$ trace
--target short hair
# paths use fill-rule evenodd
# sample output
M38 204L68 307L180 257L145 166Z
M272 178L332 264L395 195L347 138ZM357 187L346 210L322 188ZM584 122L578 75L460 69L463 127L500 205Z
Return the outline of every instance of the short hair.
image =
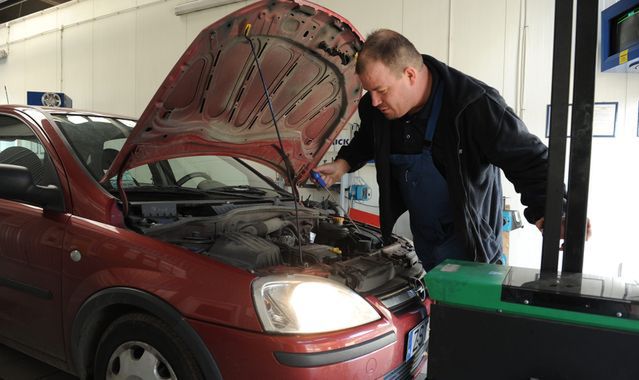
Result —
M418 68L423 64L422 56L411 42L401 34L392 30L386 29L379 29L369 34L361 50L358 54L356 65L356 74L362 74L365 70L367 64L374 61L379 61L387 67L394 73L399 76L406 67L411 66Z

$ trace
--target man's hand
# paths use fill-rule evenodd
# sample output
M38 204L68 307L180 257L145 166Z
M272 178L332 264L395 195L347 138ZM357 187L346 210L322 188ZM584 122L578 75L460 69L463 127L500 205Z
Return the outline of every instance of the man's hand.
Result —
M591 224L589 218L587 219L586 234L586 242L591 237L592 233L592 229ZM544 220L544 216L535 222L536 227L543 233L545 219ZM562 217L560 232L560 239L565 239L565 217ZM561 249L563 249L563 245L562 243Z
M320 174L322 178L325 182L327 187L329 187L340 180L342 176L350 170L350 166L344 159L338 159L331 163L318 166L314 170Z

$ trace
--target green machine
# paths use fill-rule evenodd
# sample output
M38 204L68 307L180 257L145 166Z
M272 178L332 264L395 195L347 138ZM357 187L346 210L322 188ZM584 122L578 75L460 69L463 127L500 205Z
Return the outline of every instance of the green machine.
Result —
M570 159L567 194L563 184L566 150L567 121L572 43L573 0L555 1L555 18L549 152L549 166L541 269L533 269L460 261L447 260L428 273L424 279L431 299L428 380L478 379L537 380L639 379L639 282L626 282L621 279L582 274L584 241L586 237L588 189L594 100L595 62L597 38L598 0L576 0L574 76ZM560 232L565 210L565 230L562 271L558 271Z
M435 302L431 307L428 374L428 379L540 379L639 379L639 282L627 283L618 279L572 273L546 276L538 270L470 262L447 260L427 274L426 281L430 296Z

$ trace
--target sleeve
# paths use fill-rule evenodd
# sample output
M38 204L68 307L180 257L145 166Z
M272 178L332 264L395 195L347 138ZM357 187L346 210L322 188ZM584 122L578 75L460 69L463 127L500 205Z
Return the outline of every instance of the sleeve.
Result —
M348 145L342 147L338 153L335 159L343 159L348 162L350 168L350 172L354 172L364 166L366 163L374 158L374 144L373 129L371 119L371 114L372 108L370 105L370 96L366 95L361 99L358 109L360 120L360 128L355 133Z
M529 132L522 120L518 118L512 109L506 106L501 97L497 99L486 97L484 111L489 113L480 119L485 121L485 128L480 129L487 133L475 134L480 146L488 161L502 169L507 179L514 185L515 189L521 196L521 203L528 207L524 210L524 215L531 224L545 215L548 168L548 148L537 136ZM564 206L566 194L564 188Z

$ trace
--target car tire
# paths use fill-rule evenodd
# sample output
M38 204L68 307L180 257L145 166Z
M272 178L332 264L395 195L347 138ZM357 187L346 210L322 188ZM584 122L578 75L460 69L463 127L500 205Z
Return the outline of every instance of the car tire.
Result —
M189 350L183 340L174 333L169 326L157 318L146 314L136 313L122 316L114 321L106 330L101 338L96 351L94 371L95 380L111 380L132 378L166 380L164 379L197 380L204 379L193 355Z

